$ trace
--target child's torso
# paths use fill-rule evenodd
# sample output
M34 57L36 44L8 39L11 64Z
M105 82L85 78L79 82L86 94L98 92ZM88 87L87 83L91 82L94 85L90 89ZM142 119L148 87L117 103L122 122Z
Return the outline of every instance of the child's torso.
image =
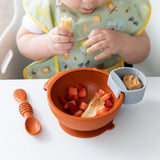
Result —
M142 0L141 3L136 3L139 1L123 0L118 0L106 1L108 2L91 13L87 14L81 13L78 11L70 9L57 1L52 1L50 0L45 2L40 0L35 0L37 4L35 5L36 9L30 12L33 17L47 30L51 30L55 26L59 26L60 20L64 16L72 18L72 28L71 30L74 34L74 40L75 44L70 53L67 53L59 55L58 58L52 57L47 60L36 63L28 68L27 69L29 73L36 67L36 71L41 66L37 74L42 76L40 77L47 76L41 70L47 66L49 69L49 76L56 73L56 69L60 71L68 70L73 68L88 67L104 69L107 68L113 68L114 65L119 66L116 64L121 63L121 58L118 54L113 56L110 56L98 61L95 61L94 58L98 53L102 52L102 50L89 54L86 52L87 48L83 47L83 43L92 30L98 28L110 28L122 32L129 34L134 34L142 32L148 20L150 8L146 0ZM46 2L48 2L47 6Z

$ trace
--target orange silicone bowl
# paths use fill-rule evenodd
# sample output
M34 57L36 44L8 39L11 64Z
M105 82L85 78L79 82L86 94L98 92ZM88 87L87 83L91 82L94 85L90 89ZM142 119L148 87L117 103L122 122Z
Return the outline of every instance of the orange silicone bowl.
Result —
M108 72L97 69L89 68L82 68L78 69L73 69L68 71L64 71L59 73L52 77L45 83L44 88L47 92L47 97L50 108L53 113L56 117L60 125L63 130L71 135L78 137L92 137L100 134L106 130L105 126L109 125L117 114L120 108L124 98L124 95L121 93L118 99L116 98L110 88L108 87L107 82L109 74ZM112 95L113 108L108 112L103 115L94 117L87 118L83 118L70 115L66 113L63 107L58 98L60 96L66 96L67 92L67 87L70 86L74 86L79 83L87 87L87 97L83 99L85 102L89 103L89 102L94 96L96 92L100 89L102 89L107 92L110 92Z

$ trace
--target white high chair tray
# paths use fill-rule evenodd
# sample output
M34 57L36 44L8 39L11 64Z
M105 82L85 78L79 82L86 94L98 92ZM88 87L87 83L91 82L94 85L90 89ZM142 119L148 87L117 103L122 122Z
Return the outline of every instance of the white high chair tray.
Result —
M148 78L148 85L143 100L139 103L132 105L122 105L118 114L114 120L115 127L112 131L107 131L97 137L91 138L78 138L70 136L61 129L55 117L50 110L47 100L46 91L43 90L43 85L48 80L0 80L0 95L1 99L0 112L0 160L52 160L94 160L160 160L160 124L159 126L160 118L160 97L159 99L160 92L159 77L152 77ZM33 115L40 121L42 128L41 132L37 135L33 136L28 135L24 128L24 119L20 114L18 108L18 104L13 97L13 92L18 88L23 88L27 93L27 99L33 108Z

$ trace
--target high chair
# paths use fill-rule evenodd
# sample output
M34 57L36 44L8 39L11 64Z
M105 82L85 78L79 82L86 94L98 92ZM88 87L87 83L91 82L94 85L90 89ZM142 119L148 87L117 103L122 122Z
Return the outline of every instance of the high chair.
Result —
M6 29L0 38L0 79L18 79L23 78L23 70L26 66L32 62L32 61L22 56L19 52L16 43L16 34L21 23L24 12L22 4L22 0L14 0L14 15L12 20L10 24ZM152 8L151 19L150 17L149 23L147 26L146 30L151 40L151 52L149 56L146 60L141 63L134 65L134 68L136 68L143 72L146 76L160 76L160 61L159 63L160 57L160 53L159 55L160 47L159 43L160 41L160 32L159 30L160 22L156 17L160 14L159 5L160 7L160 2L158 1L152 1L150 0Z
M25 67L26 66L32 62L32 61L26 58L19 53L16 43L16 34L21 24L22 18L24 14L24 12L22 4L23 0L14 0L14 14L13 18L11 22L4 32L0 38L0 79L19 79L23 78L23 70Z

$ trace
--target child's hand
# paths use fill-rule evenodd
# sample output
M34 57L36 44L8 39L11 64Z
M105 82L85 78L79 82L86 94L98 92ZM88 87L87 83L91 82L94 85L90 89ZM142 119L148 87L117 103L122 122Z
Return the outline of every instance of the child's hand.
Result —
M118 54L123 51L122 50L124 46L123 35L122 35L123 33L115 31L116 30L108 29L96 29L92 31L88 37L88 40L83 43L83 45L84 47L89 47L86 52L91 53L98 50L103 49L105 50L99 54L96 57L95 55L95 60L99 60L104 58L112 54ZM89 46L91 46L90 48Z
M53 28L47 35L46 42L48 48L51 53L56 54L60 54L69 53L74 44L73 41L73 33L70 32L64 29L59 27L57 27Z

